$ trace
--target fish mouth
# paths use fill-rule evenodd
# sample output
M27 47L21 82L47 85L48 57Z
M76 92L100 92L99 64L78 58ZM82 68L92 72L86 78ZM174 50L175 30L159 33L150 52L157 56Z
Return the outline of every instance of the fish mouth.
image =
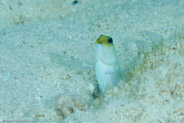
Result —
M117 62L117 57L116 52L114 46L106 46L102 44L97 44L96 47L95 53L96 61L100 61L104 64L109 65L111 65Z

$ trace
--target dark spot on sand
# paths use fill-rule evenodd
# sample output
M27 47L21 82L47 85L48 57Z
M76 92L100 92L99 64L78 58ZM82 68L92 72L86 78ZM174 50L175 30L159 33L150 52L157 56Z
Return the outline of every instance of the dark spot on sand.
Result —
M78 2L79 1L75 0L71 3L74 5L78 4Z

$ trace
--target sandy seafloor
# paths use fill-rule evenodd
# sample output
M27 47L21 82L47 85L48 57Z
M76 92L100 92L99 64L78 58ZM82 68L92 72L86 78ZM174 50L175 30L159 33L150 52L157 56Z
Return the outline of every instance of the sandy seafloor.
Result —
M13 122L64 123L184 123L184 27L184 0L179 0L103 0L79 0L77 4L72 4L73 0L0 0L0 123ZM94 53L95 40L102 34L108 35L113 38L117 52L121 69L122 79L117 87L109 90L105 95L100 97L96 94L97 82L94 68L95 64Z

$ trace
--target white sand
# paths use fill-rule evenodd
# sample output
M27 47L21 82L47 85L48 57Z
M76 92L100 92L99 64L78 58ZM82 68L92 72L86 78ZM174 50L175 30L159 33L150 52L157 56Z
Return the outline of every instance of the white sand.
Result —
M184 35L183 27L184 25L184 1L174 0L151 1L145 0L140 1L136 0L129 1L127 0L117 0L113 1L101 0L97 1L93 0L80 0L76 5L72 5L73 0L41 0L37 1L19 0L1 0L0 3L0 107L0 122L21 122L25 121L29 122L50 123L59 122L72 123L158 123L179 123L184 122ZM118 54L122 75L122 79L117 88L108 91L104 97L94 99L93 94L96 89L97 82L94 70L94 43L97 37L102 34L112 36Z

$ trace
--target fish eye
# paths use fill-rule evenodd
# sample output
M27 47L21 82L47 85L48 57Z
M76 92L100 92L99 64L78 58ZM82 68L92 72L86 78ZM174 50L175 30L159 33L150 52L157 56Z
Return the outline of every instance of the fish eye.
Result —
M109 38L108 41L108 43L112 44L113 42L112 38Z

